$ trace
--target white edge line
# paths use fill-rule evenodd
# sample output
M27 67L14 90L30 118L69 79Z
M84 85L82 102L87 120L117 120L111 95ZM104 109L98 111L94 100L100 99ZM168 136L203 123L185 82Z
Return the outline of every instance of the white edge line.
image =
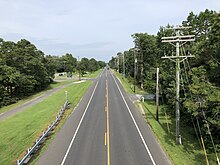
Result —
M61 165L64 165L65 162L68 154L71 148L77 134L82 122L87 111L89 106L94 94L99 81L97 82L92 94L85 110L78 125L73 137L68 148L62 161Z
M153 165L157 165L156 164L147 145L139 128L134 118L128 105L118 85L118 84L115 79L113 75L111 74L117 86L122 97L124 102L131 117L133 121L133 122L135 125L141 139L144 145L146 150L148 153L153 164Z

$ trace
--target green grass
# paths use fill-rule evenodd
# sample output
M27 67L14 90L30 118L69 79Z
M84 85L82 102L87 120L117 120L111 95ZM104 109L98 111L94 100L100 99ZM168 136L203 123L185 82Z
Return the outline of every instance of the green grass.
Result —
M57 79L57 80L69 80L70 79L76 78L78 76L78 72L72 72L72 77L67 77L67 75L66 72L62 73L61 77L59 74L61 74L61 73L56 73L55 80ZM58 75L57 75L58 74Z
M94 72L87 72L84 74L82 75L84 76L80 78L95 78L100 74L103 69L100 69ZM65 72L63 76L56 76L55 79L59 80L63 80L70 79L66 77L66 73ZM74 72L76 73L73 73L72 77L73 75L73 78L78 79L78 72Z
M205 158L202 150L196 137L192 135L193 131L193 126L190 122L188 127L181 127L182 143L182 145L176 145L175 140L175 122L170 116L165 113L165 108L159 107L159 122L157 122L155 118L156 112L156 107L154 102L144 102L146 103L142 103L146 113L146 118L153 131L157 137L160 143L165 150L166 152L169 156L173 164L180 165L201 165L205 164Z
M24 98L13 104L0 108L0 114L12 109L31 100L49 91L50 90L62 85L67 84L73 82L73 80L67 80L69 81L58 82L54 82L51 84L44 90L43 91L32 95Z
M133 86L132 82L129 82L128 79L127 79L122 76L123 75L119 73L113 70L112 70L115 75L120 79L120 81L122 84L124 88L127 93L134 93L134 84ZM143 90L142 90L137 86L135 86L135 93L138 94L147 94L147 92Z
M204 153L198 142L197 138L193 135L194 133L193 127L192 123L188 123L188 126L182 126L180 130L181 131L182 139L182 145L176 145L175 140L175 119L173 119L168 115L165 113L166 109L166 107L162 106L159 107L159 122L157 122L155 117L156 113L156 107L155 102L151 102L147 101L149 102L141 103L146 113L146 119L152 130L157 137L158 140L162 147L170 158L173 164L178 165L202 165L206 164ZM114 73L120 80L123 86L128 93L133 93L133 90L131 89L131 85L128 80L123 78L121 74L114 72ZM217 165L216 159L213 153L208 153L208 156L210 165ZM145 93L146 94L147 93L143 91L139 91L141 90L137 88L137 93L141 94ZM136 103L136 107L139 108L138 104Z
M82 78L95 78L101 73L103 69L100 69L94 72L89 72L85 74L84 74Z
M16 159L20 157L28 147L32 146L35 140L47 127L55 118L58 112L65 101L65 91L68 91L68 98L71 103L73 103L71 109L77 104L91 83L92 82L88 81L83 83L78 84L74 84L63 89L49 97L43 101L30 108L25 111L19 113L0 122L0 164L11 164L15 163Z

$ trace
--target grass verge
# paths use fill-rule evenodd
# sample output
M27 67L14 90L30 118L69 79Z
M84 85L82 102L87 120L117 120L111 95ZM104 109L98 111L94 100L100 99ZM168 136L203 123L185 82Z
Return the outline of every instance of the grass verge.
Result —
M101 73L103 69L100 69L94 72L89 72L82 76L84 77L81 78L95 78Z
M58 112L65 101L65 91L68 91L68 99L72 105L73 108L79 101L90 85L92 83L89 81L86 82L72 85L62 89L58 92L49 97L48 98L32 107L31 107L26 110L6 119L0 122L0 164L15 164L16 159L29 147L33 144L35 140L50 123L52 121L53 121Z
M130 83L129 80L126 78L125 78L119 73L113 70L112 70L114 74L118 77L124 88L127 93L134 93L134 86L131 81ZM135 86L135 93L138 94L147 94L147 92L143 90L142 90L137 86Z
M29 101L49 91L50 90L62 85L67 84L73 82L73 80L68 81L70 80L66 81L60 82L54 82L51 84L44 90L43 91L32 95L24 98L13 104L0 108L0 114L12 109Z
M169 156L173 164L180 165L201 165L205 164L205 158L202 150L197 139L196 138L193 134L193 126L191 127L181 127L182 143L182 145L176 145L175 140L175 120L170 117L170 116L166 114L166 107L160 106L159 109L159 122L157 122L155 117L156 115L156 109L155 102L144 102L142 104L146 113L146 118L153 131L157 137L160 143L166 152ZM193 125L190 122L189 125Z
M160 106L159 109L159 122L157 122L155 117L156 115L156 109L155 102L150 101L152 102L149 102L141 103L146 113L146 117L147 121L162 147L170 158L173 164L178 165L202 165L206 164L206 162L203 150L202 150L197 139L194 135L194 131L193 126L191 123L187 123L190 125L181 128L182 141L182 145L176 145L175 140L175 119L166 114L166 107L164 106ZM122 77L122 75L116 72L113 73L120 79L120 80L125 90L129 93L133 93L130 82L126 79ZM209 164L213 165L217 164L215 157L213 153L209 154L208 152ZM146 94L147 92L142 91L138 88L136 88L137 93L142 94ZM139 107L136 103L136 107L139 108Z

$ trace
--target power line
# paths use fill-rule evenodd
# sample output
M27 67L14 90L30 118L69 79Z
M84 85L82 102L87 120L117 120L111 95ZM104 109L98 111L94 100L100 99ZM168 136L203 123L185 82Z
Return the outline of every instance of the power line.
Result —
M167 58L173 61L175 61L172 59L175 59L176 67L176 142L177 144L181 144L182 143L181 141L180 128L179 130L180 124L180 109L179 105L180 97L179 99L180 83L180 62L181 62L187 58L190 57L195 57L190 55L186 56L184 55L180 56L180 47L182 47L186 42L190 41L194 41L194 35L189 35L181 36L180 34L180 30L187 29L191 28L189 27L185 27L177 26L173 28L167 28L174 30L176 34L175 36L166 37L162 37L162 42L169 43L174 46L176 47L176 55L174 56L165 56L161 58ZM175 43L177 44L172 44Z
M198 127L201 140L198 141L200 141L200 145L204 151L205 156L206 160L206 163L209 164L209 163L206 150L202 135L201 129L199 123L198 118L199 117L195 116L197 123L197 125ZM209 126L207 122L205 114L203 110L202 108L202 110L203 116L206 122L208 130L211 140L214 150L218 164L219 165L220 165L219 159L217 153L214 142L212 137L211 132L209 128ZM189 79L187 74L185 62L183 62L185 71L186 78L188 85L190 85L189 83ZM199 139L197 131L195 128L194 123L192 117L191 115L191 117L195 131L198 139ZM186 59L189 70L191 70L192 71L190 67L188 59L187 60ZM190 97L191 95L191 100L193 99L192 94L192 93L189 89ZM201 101L200 104L201 106Z

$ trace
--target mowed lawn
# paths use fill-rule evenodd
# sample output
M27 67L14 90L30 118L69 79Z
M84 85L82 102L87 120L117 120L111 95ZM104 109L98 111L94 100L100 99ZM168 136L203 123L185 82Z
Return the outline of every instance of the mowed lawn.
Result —
M49 91L53 89L62 85L68 84L74 82L73 80L66 80L68 81L58 82L54 82L51 84L44 90L40 92L24 98L13 104L0 108L0 114L10 110L29 101L44 94Z
M77 104L92 82L91 81L87 81L79 84L74 84L63 89L49 97L43 101L26 110L15 115L7 119L0 122L0 165L15 164L17 158L23 154L24 154L27 148L32 146L37 137L41 135L43 131L48 127L55 118L58 112L65 101L65 91L68 91L68 99L71 104L71 109L68 111L71 111L73 107Z

